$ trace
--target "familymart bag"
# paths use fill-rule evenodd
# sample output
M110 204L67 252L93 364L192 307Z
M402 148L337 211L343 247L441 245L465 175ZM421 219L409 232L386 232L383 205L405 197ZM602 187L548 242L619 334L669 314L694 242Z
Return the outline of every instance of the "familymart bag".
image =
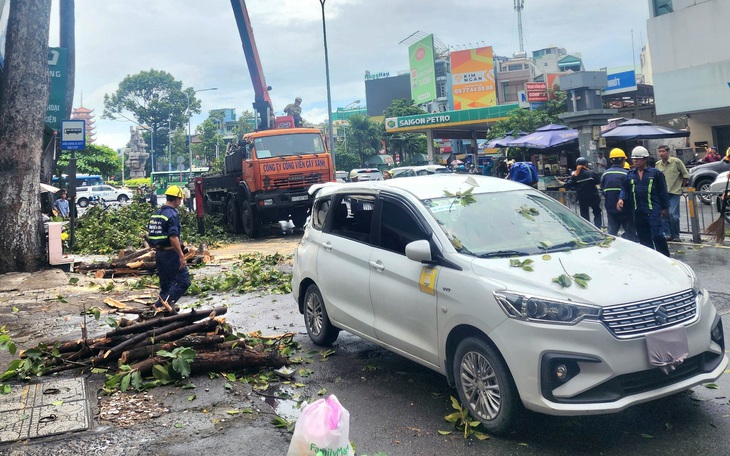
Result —
M306 405L297 421L287 456L355 456L349 441L349 412L342 406L334 395L330 395L327 399L320 399L310 404Z

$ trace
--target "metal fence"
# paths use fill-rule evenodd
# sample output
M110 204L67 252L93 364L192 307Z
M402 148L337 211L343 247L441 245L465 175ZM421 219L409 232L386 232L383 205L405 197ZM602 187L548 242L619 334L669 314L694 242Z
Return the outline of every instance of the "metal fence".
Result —
M719 215L715 201L720 192L698 192L691 188L683 190L680 202L680 234L683 241L700 244L710 242L714 242L705 234L707 226L713 222ZM564 189L554 191L542 191L544 193L560 202L579 215L580 211L575 191L568 191ZM601 205L603 222L602 226L607 227L607 220L605 208L605 201L602 197ZM728 237L723 245L730 245L730 237ZM710 204L704 204L702 200L710 201ZM591 210L591 220L593 215Z

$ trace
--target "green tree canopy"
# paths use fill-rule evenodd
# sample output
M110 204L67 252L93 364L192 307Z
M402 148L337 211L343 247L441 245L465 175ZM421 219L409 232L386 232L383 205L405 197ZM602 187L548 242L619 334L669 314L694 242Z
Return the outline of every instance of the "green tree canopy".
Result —
M391 117L398 117L414 115L424 114L424 110L413 103L415 102L411 99L396 99L385 109L383 114L386 118Z
M553 98L540 108L534 110L524 109L518 109L510 112L507 119L496 122L489 130L485 138L489 140L502 137L514 131L523 131L529 133L533 132L538 128L551 123L559 124L563 122L558 116L562 113L567 112L566 95L562 90L550 91L553 96Z
M166 148L168 140L168 119L171 130L185 127L189 117L194 113L200 113L201 103L195 96L195 90L191 87L183 88L182 82L177 80L169 73L152 69L133 75L128 75L120 83L116 93L104 95L104 109L102 118L109 119L125 118L150 128L154 138L154 149L158 151ZM159 135L158 130L165 130Z
M111 148L104 145L88 144L85 149L76 152L77 166L76 164L77 173L82 174L100 174L106 179L115 175L120 171L122 166L121 157ZM63 149L57 163L56 174L59 176L66 173L71 155L71 151Z
M348 149L352 150L353 142L360 159L360 166L365 163L365 158L372 155L377 154L381 146L381 132L378 124L374 122L367 116L353 115L348 118L349 125L345 132L348 144Z

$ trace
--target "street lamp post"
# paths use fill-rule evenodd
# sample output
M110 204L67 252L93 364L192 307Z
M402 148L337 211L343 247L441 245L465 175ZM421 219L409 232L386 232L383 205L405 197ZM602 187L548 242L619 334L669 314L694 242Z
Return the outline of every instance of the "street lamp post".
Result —
M216 133L216 162L219 158L219 144L220 134L219 134L222 129L222 122L221 120L214 117L209 118L217 124Z
M190 97L189 92L186 91L182 92L186 95L187 101L187 107L186 109L188 117L188 138L189 160L189 168L192 173L193 165L192 145L191 126L190 101ZM197 90L193 89L193 94L204 91L210 91L217 90L217 88L207 88L205 89L199 89Z
M325 4L326 0L319 0L321 5L323 29L324 53L325 57L326 77L327 92L328 112L328 124L329 140L330 152L333 164L333 169L336 169L336 163L333 139L332 111L330 81L328 55L325 14Z
M170 128L171 130L171 118L169 115L168 120L168 171L172 171L171 158L171 137L172 139Z

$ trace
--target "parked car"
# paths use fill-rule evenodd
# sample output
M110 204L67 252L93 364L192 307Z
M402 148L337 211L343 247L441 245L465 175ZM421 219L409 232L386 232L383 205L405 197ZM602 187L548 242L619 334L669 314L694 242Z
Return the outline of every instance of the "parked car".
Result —
M411 177L419 175L440 174L450 174L451 170L445 166L439 165L422 165L418 166L411 166L397 167L392 169L393 177Z
M383 180L383 176L380 170L376 168L357 168L350 171L350 176L353 171L357 172L358 180L362 182L362 181L366 181Z
M718 174L730 171L730 162L726 162L724 159L716 162L701 164L693 167L689 169L690 177L688 183L689 187L693 187L699 192L709 192L711 184L714 182ZM701 201L705 204L711 204L713 197L711 194L700 194L699 196Z
M349 184L333 184L319 187L303 237L295 252L292 292L312 342L325 346L334 343L342 329L445 375L457 392L463 406L493 434L508 433L524 408L553 415L612 413L718 379L728 365L721 319L690 266L635 243L605 234L555 200L527 186L497 178L457 174Z
M715 202L715 208L718 212L722 211L722 199L726 191L728 191L728 172L724 172L717 175L715 180L710 186L709 190L712 194ZM726 213L730 212L730 207L726 207Z
M81 207L86 207L91 202L98 198L107 202L116 201L120 203L127 203L132 197L132 193L129 189L123 188L116 188L109 185L96 185L92 186L78 187L76 189L77 196L76 197L77 206Z

